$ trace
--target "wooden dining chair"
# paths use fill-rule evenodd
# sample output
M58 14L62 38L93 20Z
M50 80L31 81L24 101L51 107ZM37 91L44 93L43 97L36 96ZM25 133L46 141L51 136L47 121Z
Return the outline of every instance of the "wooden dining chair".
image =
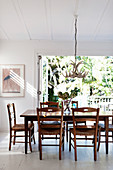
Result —
M73 126L73 121L66 121L66 140L68 143L68 136L69 128ZM72 108L73 106L77 108L78 108L78 101L72 101L71 104Z
M66 140L68 143L68 136L69 128L73 126L73 121L66 121ZM71 101L71 104L72 108L78 108L78 101ZM86 126L86 121L82 121L84 122L76 122L79 124L80 123L84 123ZM86 138L87 140L87 137Z
M40 108L47 107L59 107L59 102L47 101L45 102L40 102Z
M72 108L73 127L73 128L70 129L70 134L69 147L69 151L71 151L71 146L73 146L75 154L75 161L77 161L77 147L94 147L94 159L96 162L97 158L97 137L98 129L99 113L99 108L84 107L82 108ZM84 145L80 144L82 145L77 144L77 140L78 136L87 136L87 140L91 140L93 141L92 143L87 145ZM85 121L89 121L89 125L77 124L75 123L78 121L80 122ZM77 114L79 114L77 113L85 115L85 117L81 118L77 118ZM91 114L93 114L92 118L89 119L88 116L89 112ZM83 141L83 138L82 139ZM84 139L85 141L85 138Z
M106 138L105 129L105 124L103 123L99 123L98 125L100 129L100 134L99 143L97 151L99 151L100 147L100 143L106 143L105 136ZM113 143L113 124L109 123L108 130L108 143ZM102 136L104 139L105 140L102 140ZM111 135L110 133L111 131ZM109 121L110 123L110 120ZM102 135L102 133L103 133L103 134Z
M58 109L59 105L59 102L47 101L45 102L40 102L40 108L51 107L57 107ZM42 138L43 140L43 136L42 134ZM56 138L57 140L57 136L56 134Z
M59 146L59 160L61 160L61 147L62 147L64 151L64 141L63 120L63 107L62 109L53 107L47 107L49 108L45 107L47 108L37 108L37 114L38 124L39 140L39 146L40 160L42 160L42 146L54 146ZM54 139L56 138L52 136L54 135L58 135L59 137L59 144L53 144L53 145L50 143L51 144L46 144L44 143L43 145L43 140L46 139L46 140L49 139ZM51 118L51 115L59 115L54 118ZM42 136L44 136L43 139L42 141ZM46 123L47 122L49 123Z
M105 137L106 139L105 128L105 124L103 122L99 121L99 125L98 125L100 129L100 139L99 137L100 141L99 139L98 151L99 151L100 145L100 143L106 143ZM110 121L110 118L108 118L109 123L108 128L108 143L113 143L113 116ZM111 111L113 115L113 104L109 104L108 107L109 111Z
M7 104L8 115L9 119L10 133L9 146L9 150L11 150L12 137L13 139L13 145L15 145L15 143L25 143L25 141L16 141L16 138L19 137L24 137L25 139L25 134L23 135L18 135L17 133L21 132L25 132L25 124L17 124L16 120L16 116L15 105L14 103L10 104ZM33 123L29 123L28 126L28 130L29 136L28 134L29 140L29 144L30 150L32 153L32 149L31 142L33 137L34 141L34 145L35 144L34 129L34 125Z

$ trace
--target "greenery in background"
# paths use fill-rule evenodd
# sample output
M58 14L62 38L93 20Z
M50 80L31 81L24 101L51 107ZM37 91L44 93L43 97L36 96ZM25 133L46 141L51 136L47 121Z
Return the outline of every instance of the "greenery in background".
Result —
M85 63L80 66L83 66L79 69L83 70L87 70L89 72L86 78L81 79L77 78L65 78L63 75L66 69L68 71L72 69L72 67L70 64L70 60L73 60L74 62L74 57L70 56L57 56L51 57L53 56L47 56L48 64L49 68L48 69L48 79L49 93L51 93L51 95L55 96L54 92L56 88L57 90L62 84L63 88L57 91L62 93L63 96L65 96L65 99L75 97L78 93L75 95L76 94L71 95L75 90L75 88L79 89L80 96L81 95L94 95L103 96L101 95L109 96L113 94L113 57L109 56L97 56L93 57L83 56L79 56L77 57L77 61L83 60L84 62ZM65 89L64 87L65 84Z
M101 95L109 96L113 95L113 87L112 89L113 85L113 57L109 56L104 56L106 57L96 57L92 59L91 60L93 65L92 66L93 80L90 84L90 88L92 88L92 95L94 95L103 96Z

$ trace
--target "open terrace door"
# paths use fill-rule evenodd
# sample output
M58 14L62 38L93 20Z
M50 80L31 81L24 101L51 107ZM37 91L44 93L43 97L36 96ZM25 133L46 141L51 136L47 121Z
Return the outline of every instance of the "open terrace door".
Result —
M44 56L38 55L37 58L37 106L39 107L40 102L44 101L48 101L48 61L46 57Z

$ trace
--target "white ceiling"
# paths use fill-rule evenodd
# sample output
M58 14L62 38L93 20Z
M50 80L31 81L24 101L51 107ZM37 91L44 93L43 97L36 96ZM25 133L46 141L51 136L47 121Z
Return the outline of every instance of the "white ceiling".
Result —
M109 42L113 42L113 0L0 0L0 40L44 40L67 41L72 41L74 38L74 15L77 14L78 16L78 20L77 24L78 30L78 40L83 41Z

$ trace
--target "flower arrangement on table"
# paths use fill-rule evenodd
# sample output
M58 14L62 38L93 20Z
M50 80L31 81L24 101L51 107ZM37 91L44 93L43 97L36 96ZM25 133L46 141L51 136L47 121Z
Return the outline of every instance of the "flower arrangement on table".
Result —
M69 112L70 110L69 106L72 99L72 98L76 97L78 92L80 92L80 88L79 90L76 86L74 89L70 91L70 94L67 92L62 93L60 90L58 93L58 97L62 99L63 101L64 99L64 105L66 105L66 107L64 111L68 110Z

